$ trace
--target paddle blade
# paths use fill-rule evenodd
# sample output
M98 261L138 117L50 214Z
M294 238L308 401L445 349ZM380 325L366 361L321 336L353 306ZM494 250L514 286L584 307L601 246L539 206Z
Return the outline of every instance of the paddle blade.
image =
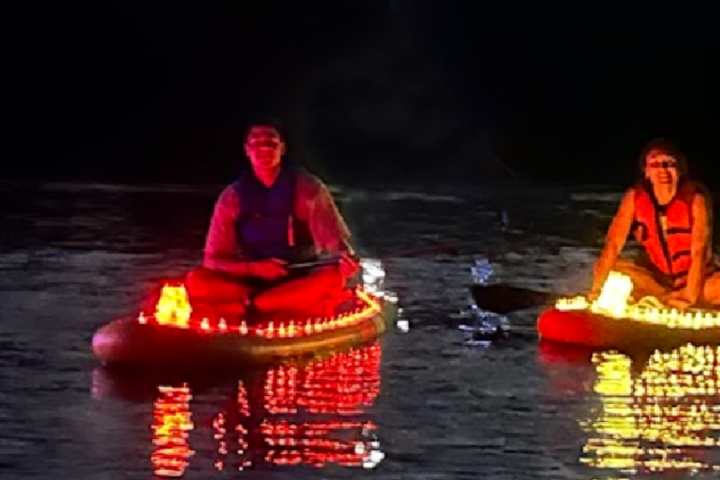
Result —
M500 314L506 314L518 310L544 305L553 300L554 295L525 288L501 284L491 285L472 284L470 288L474 301L478 308Z

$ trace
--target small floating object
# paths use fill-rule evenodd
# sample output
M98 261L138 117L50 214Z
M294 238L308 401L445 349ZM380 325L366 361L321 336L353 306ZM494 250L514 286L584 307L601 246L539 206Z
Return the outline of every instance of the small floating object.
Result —
M410 328L409 322L410 321L403 319L396 321L396 326L400 331L405 333L408 332Z
M506 318L497 315L489 314L483 311L481 314L474 317L472 323L459 325L459 329L464 333L464 339L463 344L469 346L487 346L497 341L509 337L510 325Z

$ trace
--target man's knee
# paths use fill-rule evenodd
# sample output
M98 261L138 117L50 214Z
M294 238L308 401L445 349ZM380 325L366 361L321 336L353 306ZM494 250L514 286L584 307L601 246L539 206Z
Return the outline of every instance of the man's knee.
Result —
M203 267L198 267L192 270L191 270L186 274L185 281L186 285L189 284L194 284L202 281L203 278L206 274L206 269Z
M197 296L208 288L208 284L212 282L214 275L212 271L203 267L198 267L188 272L185 279L185 286L191 296Z
M335 294L340 292L345 286L346 280L340 271L339 267L335 266L329 266L317 270L311 274L314 282L317 282L318 287L323 286L329 294Z
M254 299L254 304L257 309L262 312L281 310L290 310L294 309L303 310L310 308L325 300L331 301L341 294L345 284L345 280L337 267L324 267L315 270L301 277L283 282L258 294Z
M186 288L190 297L206 297L229 298L240 300L243 296L248 294L249 288L237 279L231 277L224 273L208 269L204 267L199 267L188 272L185 282Z

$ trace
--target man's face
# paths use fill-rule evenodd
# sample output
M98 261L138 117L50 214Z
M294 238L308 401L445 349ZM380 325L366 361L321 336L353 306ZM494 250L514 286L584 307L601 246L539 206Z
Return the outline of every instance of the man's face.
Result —
M265 126L257 126L251 128L245 143L245 151L252 165L256 169L262 170L271 169L277 167L285 150L285 145L279 133L273 127Z
M664 152L658 151L652 151L646 156L645 165L645 174L649 181L654 185L676 185L679 180L678 162L675 158Z

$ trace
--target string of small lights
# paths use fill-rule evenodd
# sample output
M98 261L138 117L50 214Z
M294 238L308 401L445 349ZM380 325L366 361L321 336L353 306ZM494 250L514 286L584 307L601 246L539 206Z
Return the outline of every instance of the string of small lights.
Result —
M558 299L554 307L562 311L577 311L584 310L611 318L663 325L670 328L685 329L699 329L720 327L720 313L698 309L692 309L683 312L673 308L665 308L655 297L644 297L635 303L629 303L633 287L631 279L626 275L612 271L602 288L600 294L596 300L590 303L584 296Z

